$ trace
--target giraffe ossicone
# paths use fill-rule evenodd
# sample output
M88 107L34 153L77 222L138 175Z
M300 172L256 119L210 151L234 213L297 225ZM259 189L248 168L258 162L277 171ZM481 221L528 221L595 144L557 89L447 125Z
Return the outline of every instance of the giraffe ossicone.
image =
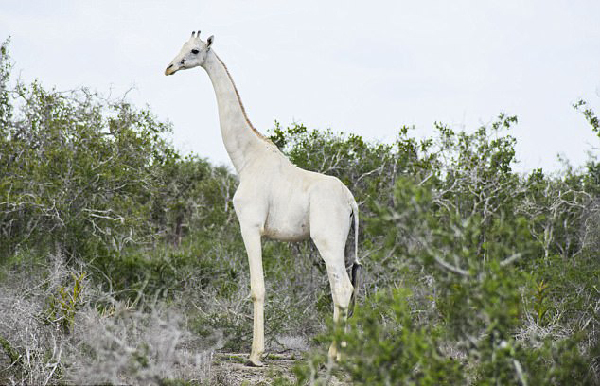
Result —
M225 65L212 49L214 36L202 41L198 30L185 42L180 52L168 65L165 74L170 76L181 70L202 66L211 80L216 95L223 143L238 174L239 184L233 200L249 262L251 281L251 295L254 305L254 323L252 348L248 365L262 366L261 358L264 352L264 312L265 290L262 262L261 240L262 236L285 241L295 241L311 238L325 262L334 305L334 323L344 322L352 298L356 296L361 265L358 256L358 206L350 190L338 178L302 169L292 164L289 160L277 147L254 128L246 114L234 82ZM355 229L355 253L351 281L345 269L344 249L349 231L353 224ZM330 358L339 358L337 343L332 342L329 351Z

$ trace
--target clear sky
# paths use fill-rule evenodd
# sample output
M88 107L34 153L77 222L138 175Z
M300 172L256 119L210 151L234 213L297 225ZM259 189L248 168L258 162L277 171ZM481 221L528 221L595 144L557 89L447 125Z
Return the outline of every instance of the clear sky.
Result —
M472 130L493 120L500 112L518 115L520 121L514 132L518 140L519 170L537 168L556 169L556 153L561 153L576 166L585 163L588 150L600 154L600 144L583 118L571 105L582 97L600 114L600 0L561 1L553 0L453 1L294 1L165 1L3 0L0 4L0 40L11 35L11 50L16 72L25 80L40 79L46 86L64 90L84 86L117 96L134 87L127 97L138 106L148 105L160 118L174 123L173 143L181 150L193 151L217 164L230 164L220 138L216 102L209 78L200 67L165 77L164 70L193 30L201 29L204 38L215 34L214 49L227 65L237 85L249 116L259 131L268 131L276 119L285 126L296 120L311 128L358 133L371 140L392 141L401 125L416 125L416 137L431 135L434 120L456 129Z

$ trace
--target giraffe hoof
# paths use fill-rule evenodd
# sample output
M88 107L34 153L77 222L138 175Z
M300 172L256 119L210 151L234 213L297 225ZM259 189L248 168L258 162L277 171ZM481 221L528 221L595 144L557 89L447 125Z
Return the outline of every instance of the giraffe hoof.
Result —
M263 367L265 366L262 361L258 360L250 359L249 360L245 362L245 365L249 367Z
M249 367L264 367L265 364L260 361L256 361L249 359L244 364Z

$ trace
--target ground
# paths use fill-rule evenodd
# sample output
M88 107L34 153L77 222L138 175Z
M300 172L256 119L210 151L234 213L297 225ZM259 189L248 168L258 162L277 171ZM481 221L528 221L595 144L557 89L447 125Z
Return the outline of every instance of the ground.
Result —
M262 385L271 385L274 378L281 377L285 377L292 380L295 380L292 369L296 362L300 357L293 355L270 355L264 360L265 366L258 368L245 366L244 363L247 359L249 355L239 354L217 354L213 362L212 375L212 384L217 385L239 386ZM335 386L350 385L348 383L343 382L336 378L332 378L328 385Z

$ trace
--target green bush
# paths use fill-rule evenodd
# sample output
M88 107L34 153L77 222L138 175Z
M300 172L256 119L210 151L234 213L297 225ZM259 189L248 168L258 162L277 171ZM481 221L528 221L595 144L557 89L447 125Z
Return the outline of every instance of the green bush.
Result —
M54 294L47 299L48 307L46 311L46 321L59 326L66 332L70 332L73 327L75 320L75 316L78 310L83 305L82 292L83 281L86 274L84 272L78 275L71 273L72 285L67 287L60 286L58 289L58 294Z
M460 384L465 381L463 367L460 361L442 355L438 345L440 332L433 325L418 325L415 321L409 303L411 293L407 290L396 289L392 291L382 291L364 300L364 305L357 308L347 327L347 332L342 328L333 329L325 341L332 338L339 342L345 342L346 346L342 350L342 359L337 365L334 374L338 374L342 379L347 378L354 384L363 385L406 385L410 384L429 385L449 385ZM310 364L300 367L296 371L300 383L304 381L319 382L315 369L326 362L325 356L317 356L311 360Z
M322 382L333 376L360 384L598 384L598 312L598 278L600 274L600 163L593 154L584 168L574 168L564 159L562 170L553 174L539 168L526 174L514 172L516 138L511 134L518 118L502 114L490 124L465 133L436 122L431 138L416 139L409 127L401 127L393 144L372 143L357 135L313 130L297 123L283 129L277 122L269 137L298 166L336 176L350 188L361 206L360 254L364 265L363 298L346 332L331 328L321 340L347 341L340 364L327 363L324 376L318 365L326 363L321 345L298 370L299 380ZM77 343L78 325L86 314L106 316L107 336L117 327L125 337L133 327L126 315L130 311L142 322L162 300L184 315L172 332L178 335L184 327L213 350L248 351L252 327L247 260L231 200L238 180L226 167L215 167L197 155L182 156L167 140L172 126L157 119L149 109L137 109L124 99L108 99L86 89L64 92L44 88L40 82L12 82L7 42L0 51L0 282L14 301L0 302L5 317L0 364L9 359L16 366L5 379L34 383L49 377L62 383L65 364L55 359L58 352L51 341ZM330 317L332 305L324 263L311 242L288 245L272 241L262 243L267 292L266 315L267 347L279 349L278 336L298 335L304 341L326 329L323 319ZM169 341L146 346L146 337L133 345L118 343L137 371L146 371L151 347L172 350ZM35 272L39 284L30 290L13 281L16 272ZM598 135L598 119L588 103L579 100L575 105ZM62 271L77 275L55 275L53 256L61 256ZM99 352L110 359L114 342L109 338ZM113 320L111 314L119 304L124 305L123 321ZM98 295L82 303L82 293L90 290ZM35 353L27 363L24 352Z

